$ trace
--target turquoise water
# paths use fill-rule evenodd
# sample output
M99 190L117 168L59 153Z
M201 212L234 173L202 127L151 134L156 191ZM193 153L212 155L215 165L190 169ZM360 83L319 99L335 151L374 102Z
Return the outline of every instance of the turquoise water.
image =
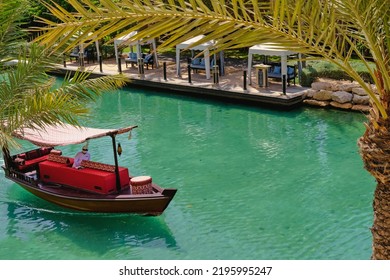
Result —
M371 254L372 199L375 181L364 169L356 144L357 138L364 133L364 116L360 114L307 108L284 112L255 108L137 90L123 90L117 93L104 95L92 108L95 118L85 121L86 125L101 127L116 127L136 124L140 126L133 131L131 141L124 135L117 138L124 149L119 164L130 167L132 175L151 175L160 186L178 188L178 193L164 214L158 217L83 213L59 208L35 197L4 178L4 173L0 173L0 259L242 259L369 259ZM93 159L112 163L111 143L109 138L91 141L89 146ZM63 147L64 155L74 155L81 146Z

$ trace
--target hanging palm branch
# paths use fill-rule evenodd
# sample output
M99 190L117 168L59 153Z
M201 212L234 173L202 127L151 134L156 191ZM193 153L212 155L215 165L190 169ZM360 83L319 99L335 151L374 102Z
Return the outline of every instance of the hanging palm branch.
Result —
M25 47L18 57L16 65L3 71L0 80L0 122L1 132L0 146L16 147L17 143L12 140L12 132L20 127L41 127L45 124L53 124L57 123L61 120L71 124L78 125L80 118L88 116L88 110L85 106L86 102L94 100L104 92L123 86L126 80L121 76L114 76L91 79L88 79L89 73L85 72L77 73L71 77L67 76L59 87L55 87L55 79L45 72L55 65L48 57L44 49L33 44Z
M81 31L85 34L80 41L97 40L120 31L119 37L133 31L139 31L131 40L141 40L149 37L160 37L164 43L159 48L170 47L199 35L205 35L199 44L212 40L216 41L215 52L225 49L247 47L267 42L275 42L293 51L323 58L337 65L364 88L371 98L372 108L368 120L366 133L359 140L360 151L366 168L376 179L378 183L374 199L373 259L390 259L390 170L387 165L390 160L390 122L388 117L390 112L390 8L389 0L220 0L207 1L197 0L126 0L120 1L102 0L95 4L89 0L68 0L77 13L70 13L54 3L44 2L46 6L59 21L53 22L43 18L39 20L48 27L39 30L45 32L37 41L43 44L56 44L53 50L66 46L72 48L72 44L67 46L70 37ZM351 64L351 56L359 57L374 81L375 87L366 84ZM370 58L366 57L364 50L369 50ZM370 66L371 59L375 64L375 69Z
M10 148L17 147L18 143L12 138L12 132L21 127L41 127L45 124L52 124L64 121L77 126L81 118L89 115L86 103L99 97L104 91L115 89L124 85L126 79L123 75L110 76L94 79L89 79L89 73L78 73L72 77L68 76L60 87L54 87L55 79L46 73L56 68L56 56L49 56L48 50L34 43L29 43L24 40L26 33L21 30L20 25L23 20L23 10L28 2L21 0L17 1L0 1L0 110L0 146L4 151Z
M216 42L215 51L226 49L247 47L266 42L277 42L294 51L322 57L338 65L363 87L368 93L378 109L380 115L386 118L388 114L376 95L374 90L368 86L350 64L352 54L360 57L375 82L380 96L390 88L389 67L389 57L383 56L383 50L388 50L390 44L388 23L390 10L387 0L368 1L364 0L326 0L322 1L290 0L259 1L255 0L210 1L210 7L200 0L176 1L153 0L141 1L125 1L101 0L99 6L88 0L69 0L70 4L76 9L77 13L70 13L55 3L45 3L46 7L58 18L59 23L40 18L47 27L42 30L47 32L38 39L42 44L58 42L57 48L68 43L70 37L82 31L81 41L96 40L125 29L118 37L137 30L138 34L131 39L140 40L150 37L161 37L164 42L159 48L170 47L199 35L206 35L198 44L212 40ZM373 69L361 51L362 46L370 50L376 64L376 69ZM74 47L75 43L67 48Z

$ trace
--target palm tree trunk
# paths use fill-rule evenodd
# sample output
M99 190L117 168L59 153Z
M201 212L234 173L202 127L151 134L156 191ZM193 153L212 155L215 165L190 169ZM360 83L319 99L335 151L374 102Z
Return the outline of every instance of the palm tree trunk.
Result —
M367 129L363 136L358 141L360 152L367 170L375 177L377 184L374 196L373 206L374 218L371 230L373 238L373 246L372 259L390 260L390 118L384 119L378 116L374 108L368 118ZM389 97L384 97L382 101L386 104L387 111L389 112L390 105Z

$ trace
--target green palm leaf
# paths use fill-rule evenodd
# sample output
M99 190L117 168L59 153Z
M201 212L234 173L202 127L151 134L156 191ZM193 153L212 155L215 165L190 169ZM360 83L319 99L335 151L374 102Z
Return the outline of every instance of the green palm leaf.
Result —
M21 11L28 2L20 1L0 1L1 12L0 17L0 137L0 146L6 149L18 146L18 143L13 140L12 131L24 127L41 127L45 124L52 124L64 121L78 126L80 117L88 117L87 103L94 100L104 92L115 89L124 85L126 78L122 75L111 76L94 79L89 79L89 73L77 73L72 76L68 75L59 87L55 85L55 79L46 72L55 70L57 64L56 55L48 55L53 52L33 43L28 43L23 40L24 33L19 27L23 19ZM11 59L15 62L9 65Z
M390 173L388 166L390 159L389 149L390 125L388 117L390 110L390 8L388 0L216 0L209 1L195 0L101 0L98 5L88 0L68 0L76 9L76 14L71 14L52 4L47 6L58 19L56 23L41 19L48 27L40 30L46 31L37 41L45 45L55 45L54 50L69 49L79 42L69 42L70 35L84 34L77 39L83 42L100 39L107 35L120 33L122 36L137 29L138 33L132 40L141 40L149 36L162 38L163 42L160 48L170 47L201 34L206 36L198 44L212 40L216 42L214 52L224 49L246 47L267 42L274 42L294 51L304 53L310 57L323 58L339 66L365 89L371 98L373 106L368 117L369 122L365 133L358 142L365 167L376 179L378 183L374 196L374 224L371 229L373 236L373 259L390 259L389 206L390 197L389 192ZM352 65L350 58L356 54L364 64L375 82L376 90L364 82ZM0 134L0 140L7 139L8 134ZM369 50L371 56L366 58L364 50ZM375 62L375 70L371 66L370 61Z
M86 30L94 33L81 39L98 39L125 29L124 34L134 30L140 31L132 40L142 39L147 36L160 37L165 39L160 48L173 46L185 40L201 34L206 35L200 43L212 40L216 41L216 51L223 49L245 47L266 42L277 42L295 51L322 57L338 65L365 88L383 116L387 117L387 112L374 92L363 80L350 64L350 56L355 53L365 62L381 96L390 89L388 49L390 45L388 22L390 10L387 0L336 0L314 1L301 0L289 1L284 0L264 1L253 0L211 1L211 6L207 6L202 0L179 1L124 1L102 0L99 7L90 1L68 0L78 12L72 15L53 5L48 7L53 14L57 16L60 23L53 23L44 19L40 20L48 25L47 32L38 39L41 43L45 44L58 39L59 46L68 44L65 34ZM380 76L376 75L360 50L362 46L369 49L376 63L376 68Z
M15 67L7 70L1 75L0 84L0 119L3 126L1 130L2 138L0 145L5 146L13 146L17 144L11 139L12 131L21 127L41 127L45 124L53 124L63 121L71 124L78 125L80 118L88 116L87 102L93 101L104 92L115 89L124 85L126 79L122 75L118 75L93 79L89 79L90 73L86 72L77 73L72 76L68 75L60 86L55 87L55 79L47 75L45 71L50 70L54 64L50 59L45 58L47 54L42 48L33 44L19 56L19 61Z

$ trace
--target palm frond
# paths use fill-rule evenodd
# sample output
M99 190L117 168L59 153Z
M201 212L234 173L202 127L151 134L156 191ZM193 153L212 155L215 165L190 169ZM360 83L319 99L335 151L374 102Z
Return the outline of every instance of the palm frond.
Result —
M0 88L0 147L5 148L17 147L18 143L13 140L12 132L22 127L41 127L46 124L52 124L64 121L78 126L80 117L88 116L88 102L93 101L104 92L115 89L124 85L126 78L122 75L108 76L95 79L89 79L89 73L77 73L71 77L67 77L60 87L54 78L45 74L49 71L54 70L59 58L55 49L41 45L34 43L28 43L22 39L27 34L19 28L23 18L22 10L29 1L19 0L17 1L0 1ZM76 37L83 39L88 36L89 29L85 28L86 34L81 33L76 29L66 33L64 38L69 39ZM56 12L65 18L73 21L80 17L67 12L58 5L54 4ZM50 36L63 36L63 30L57 30ZM11 59L15 61L11 67L5 63ZM77 7L85 14L86 10L81 6ZM60 46L59 50L63 50L67 46Z
M63 81L62 85L54 91L71 97L72 99L84 102L87 101L93 101L99 96L106 92L114 90L124 86L126 82L127 78L122 74L106 76L101 77L97 78L89 79L91 72L76 72L73 76L67 75Z
M22 1L1 1L0 4L0 63L0 70L4 64L8 61L16 58L19 52L18 48L23 38L24 34L20 28L20 24L23 20L22 13L23 9L25 9L26 2Z
M132 40L141 40L149 36L162 38L163 42L160 48L170 47L201 34L206 36L199 43L215 40L215 51L231 48L248 47L266 42L276 42L294 51L322 57L338 65L367 90L371 98L378 108L382 116L387 117L387 113L372 88L367 86L363 80L351 65L351 56L356 55L366 62L366 66L376 84L380 95L390 94L390 68L389 64L390 34L389 28L390 8L387 0L287 0L262 1L258 0L219 0L211 1L211 6L207 6L203 0L190 0L166 1L162 0L136 1L125 0L120 2L112 0L101 0L99 6L87 0L68 0L76 10L75 14L66 13L54 5L47 5L51 12L56 15L60 23L55 23L40 19L47 24L46 32L37 40L44 44L55 41L60 46L68 44L67 34L85 33L79 40L98 40L109 34L114 34L119 31L124 34L137 29L138 33ZM369 49L376 64L376 70L371 69L362 49ZM87 35L85 31L92 32Z
M89 116L89 111L87 107L88 102L93 101L102 94L107 91L111 91L123 86L127 79L122 75L105 76L100 78L89 79L90 72L79 72L72 76L68 75L60 86L57 84L55 79L44 72L49 69L52 64L51 60L40 56L45 56L45 52L39 52L42 48L31 45L30 51L22 52L16 66L2 73L0 85L0 131L0 143L1 147L16 147L17 142L12 141L12 132L17 129L23 127L41 127L45 124L54 124L60 121L75 125L79 125L80 118Z

